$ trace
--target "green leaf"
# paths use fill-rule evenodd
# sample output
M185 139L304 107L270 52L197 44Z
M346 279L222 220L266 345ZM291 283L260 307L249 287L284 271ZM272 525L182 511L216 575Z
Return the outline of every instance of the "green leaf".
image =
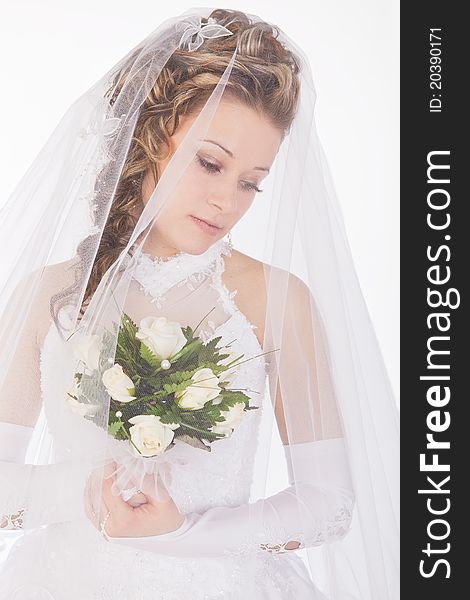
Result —
M156 368L160 366L161 361L150 349L150 348L141 342L139 352L140 356L151 366Z
M143 343L141 343L139 352L141 357L149 364L153 367L156 368L160 366L161 361L150 349L150 348Z
M121 429L122 423L121 421L116 421L111 423L110 423L108 427L108 432L114 437L116 437L117 434L120 429Z
M159 416L160 418L164 416L166 412L164 407L158 404L157 405L147 406L145 414L149 414Z
M181 328L184 335L187 341L189 342L193 340L193 331L191 327L190 326L186 326Z
M176 415L171 412L168 412L158 416L160 416L160 418L161 422L165 424L175 423L175 422L179 423L179 416Z
M165 394L169 394L173 393L178 390L179 384L173 383L175 384L166 383L164 384L163 385L163 390L167 393Z
M177 371L168 374L168 377L172 383L178 384L185 380L189 378L187 372L183 371Z
M124 331L128 332L134 339L138 328L136 324L125 311L122 315L121 322L121 327Z

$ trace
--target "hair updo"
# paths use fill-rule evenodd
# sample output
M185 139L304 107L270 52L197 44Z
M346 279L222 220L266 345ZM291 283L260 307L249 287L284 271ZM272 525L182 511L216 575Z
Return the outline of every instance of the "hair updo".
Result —
M161 71L141 107L129 150L119 179L88 282L81 308L80 318L105 272L113 264L127 244L143 208L142 193L142 182L147 171L152 170L158 181L157 162L167 157L171 151L170 139L177 129L182 116L190 116L204 105L226 69L236 48L237 53L224 94L258 111L285 134L289 129L296 113L300 87L298 58L278 40L279 29L263 21L252 22L246 14L235 10L215 9L209 17L230 30L233 35L206 39L197 50L190 51L179 48L173 53ZM116 74L109 90L109 103L113 105L123 86L140 48ZM78 245L77 252L83 263L91 241L87 238Z

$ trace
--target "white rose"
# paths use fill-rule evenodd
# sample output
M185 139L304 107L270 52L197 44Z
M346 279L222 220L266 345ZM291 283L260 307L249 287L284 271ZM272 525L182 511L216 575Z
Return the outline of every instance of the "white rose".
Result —
M193 410L202 408L207 402L216 398L222 389L218 386L219 380L210 368L202 368L195 372L190 379L195 383L190 385L183 391L175 394L175 400L180 408Z
M244 416L245 408L245 403L237 403L226 411L221 411L221 416L223 416L225 420L223 422L219 422L215 425L210 428L211 431L218 434L222 434L227 437L231 435L232 431L239 423Z
M161 360L169 358L175 354L184 347L187 341L183 333L179 323L170 321L165 317L154 317L150 316L141 320L136 336L139 339Z
M236 363L225 371L219 374L219 380L225 382L229 385L233 384L233 383L237 376L237 369L238 367ZM239 358L240 362L241 360L240 355L228 349L221 349L221 354L229 354L228 358L222 359L217 361L217 364L225 366ZM219 404L221 400L220 398L219 401L214 401L213 404Z
M78 401L79 389L79 379L75 376L72 385L66 390L66 398L68 405L72 412L81 416L94 416L99 408L99 405L93 404L89 404L83 403Z
M132 441L143 456L149 457L162 454L171 443L174 437L174 430L180 426L176 423L166 424L161 423L159 416L153 415L137 415L128 420L133 424L129 431ZM135 448L134 451L137 455L140 455Z
M105 371L102 376L102 380L110 396L115 400L121 402L129 402L137 397L132 394L135 394L135 388L132 379L125 374L120 364L116 363L115 365Z
M85 363L86 367L92 370L97 370L99 366L99 359L101 347L100 335L93 335L89 336L81 336L74 341L74 356Z

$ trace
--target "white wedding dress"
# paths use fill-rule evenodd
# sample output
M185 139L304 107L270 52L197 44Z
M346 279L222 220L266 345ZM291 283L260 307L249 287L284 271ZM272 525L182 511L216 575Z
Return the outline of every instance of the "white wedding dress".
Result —
M213 599L262 600L317 600L324 597L312 582L301 558L296 551L269 552L260 548L246 531L246 542L236 552L222 551L218 557L192 558L165 555L122 544L115 538L108 541L89 523L69 521L51 524L28 532L13 548L0 574L0 600L28 599L47 600L208 600ZM168 292L175 293L181 302L172 302L171 306L190 306L198 303L184 303L184 299L205 296L216 300L217 308L200 332L202 338L222 337L222 343L231 343L232 352L250 357L260 354L261 349L252 325L234 302L235 292L229 292L221 278L224 267L224 256L232 251L226 240L219 240L202 255L196 256L181 253L163 261L144 254L140 256L129 296L129 307L137 321L150 312L165 311ZM202 513L212 507L231 507L249 502L255 450L262 412L260 408L247 412L232 436L215 442L210 453L193 447L185 460L175 461L172 469L170 494L182 514ZM63 387L65 382L61 380L61 363L64 359L56 326L51 324L41 349L40 364L44 417L53 424L58 402L63 402ZM251 404L261 407L266 388L267 357L258 357L241 364L234 385L253 390ZM31 557L32 545L36 559L25 573L23 553ZM198 322L204 315L192 315L186 323ZM169 539L178 534L178 530L158 537ZM140 299L133 304L133 294ZM257 569L253 577L253 563ZM279 532L272 532L275 539ZM181 312L177 320L182 321Z

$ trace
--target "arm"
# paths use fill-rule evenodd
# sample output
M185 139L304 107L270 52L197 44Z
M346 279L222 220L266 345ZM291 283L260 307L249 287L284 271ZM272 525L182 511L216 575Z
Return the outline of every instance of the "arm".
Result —
M7 492L6 491L10 486L8 475L3 464L13 462L23 463L25 458L28 445L34 428L25 426L6 423L0 423L0 488L4 503L6 503ZM15 493L11 489L8 493L11 507L8 512L5 507L3 513L0 513L0 529L22 529L24 509L18 509L19 506L23 506L24 502L11 499L21 494Z
M48 523L67 520L80 509L83 503L77 471L71 464L65 463L38 465L25 463L26 454L41 408L40 363L40 337L38 333L46 330L50 323L49 300L53 289L58 289L59 281L55 280L53 286L49 273L47 281L43 281L25 320L22 330L14 341L12 335L6 343L10 348L16 342L9 365L2 365L6 370L2 375L0 384L0 529L29 529ZM24 283L16 288L3 315L6 331L10 322L14 322L14 315L23 308L22 301L27 288Z
M80 467L67 462L41 465L25 464L24 459L34 428L4 422L0 424L0 529L31 529L50 523L68 521L78 514L84 514L83 503L83 489L86 474L80 472Z
M275 495L236 507L214 507L202 513L193 513L186 515L185 520L179 529L163 535L139 537L107 537L112 542L156 553L187 557L215 557L242 550L243 548L260 549L272 552L284 552L301 547L315 546L340 539L347 533L351 519L354 497L345 455L344 441L340 438L284 447L288 466L290 486ZM292 458L295 465L295 477L292 467Z

